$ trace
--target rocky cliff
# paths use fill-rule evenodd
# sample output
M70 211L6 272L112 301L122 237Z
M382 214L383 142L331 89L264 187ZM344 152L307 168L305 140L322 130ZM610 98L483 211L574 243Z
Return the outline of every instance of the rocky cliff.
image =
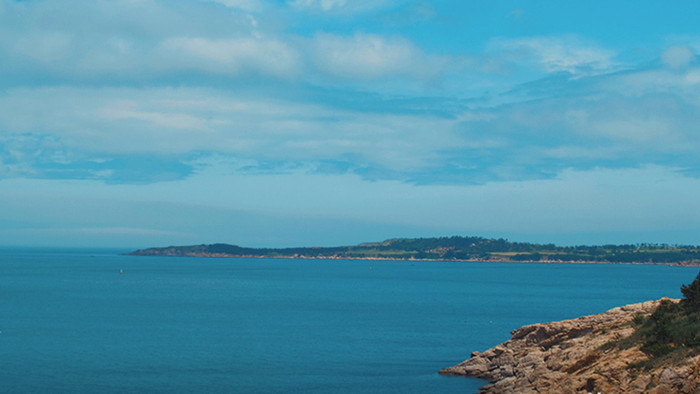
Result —
M604 313L565 321L525 326L512 332L510 340L482 353L474 352L469 359L455 366L441 370L440 374L469 376L491 380L490 384L481 388L483 393L502 393L507 392L530 393L577 393L581 392L606 393L700 393L700 356L688 357L648 369L628 367L649 359L636 345L626 349L609 345L629 336L634 332L632 320L641 315L647 316L655 310L661 300L618 307Z

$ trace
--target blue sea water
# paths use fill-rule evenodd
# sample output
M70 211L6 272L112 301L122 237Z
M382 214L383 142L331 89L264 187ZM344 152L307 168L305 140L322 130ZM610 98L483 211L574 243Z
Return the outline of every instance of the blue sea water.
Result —
M573 318L623 305L667 296L680 297L679 285L693 281L699 269L667 266L370 261L132 257L105 251L76 250L0 249L0 391L12 393L39 392L79 392L342 393L470 393L486 382L475 379L439 376L437 370L465 360L472 351L486 349L508 339L510 331L525 324Z

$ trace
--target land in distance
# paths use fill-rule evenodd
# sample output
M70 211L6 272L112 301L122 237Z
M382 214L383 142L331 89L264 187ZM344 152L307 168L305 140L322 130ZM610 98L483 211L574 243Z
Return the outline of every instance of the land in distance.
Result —
M322 247L272 248L251 248L221 243L205 245L173 246L143 249L128 253L128 255L143 256L214 257L348 259L434 260L451 261L518 262L574 262L597 263L664 264L691 266L700 266L700 246L644 244L585 246L556 246L552 244L542 244L513 242L503 239L490 239L479 237L452 236L451 237L402 239L391 239L379 242L367 243L351 246Z

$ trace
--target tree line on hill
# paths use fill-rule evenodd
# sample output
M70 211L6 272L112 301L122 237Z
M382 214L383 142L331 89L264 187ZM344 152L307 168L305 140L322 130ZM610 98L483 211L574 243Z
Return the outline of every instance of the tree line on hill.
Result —
M638 244L590 246L557 246L553 244L540 244L509 241L505 239L489 239L481 237L452 236L448 237L401 239L394 239L351 246L325 247L267 248L249 248L220 243L208 245L178 246L145 249L129 253L133 255L199 256L301 257L312 258L381 258L404 259L506 261L548 261L573 262L577 261L623 263L676 263L695 264L700 263L700 246L690 246L646 244Z

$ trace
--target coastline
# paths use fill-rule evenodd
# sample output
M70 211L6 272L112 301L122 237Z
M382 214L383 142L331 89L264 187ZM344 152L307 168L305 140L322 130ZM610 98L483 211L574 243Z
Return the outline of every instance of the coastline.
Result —
M426 261L535 263L612 264L653 264L700 267L700 246L646 244L557 246L553 244L540 244L517 242L512 242L505 239L490 239L479 237L452 236L450 237L416 238L395 238L382 241L339 246L283 247L275 248L246 247L224 243L155 247L133 251L127 255L197 257L240 258L327 259L409 261Z
M649 360L649 356L641 350L641 344L627 349L609 345L631 336L634 332L631 322L643 316L648 316L665 300L676 303L680 300L663 299L618 307L599 314L579 317L575 319L546 323L540 323L524 326L511 332L511 339L483 352L474 351L470 358L459 364L440 370L439 374L474 377L488 380L490 383L480 388L480 393L525 392L567 393L587 392L620 393L634 392L667 393L693 393L700 388L700 356L691 354L679 359L672 359L661 365L643 368L638 366Z
M379 261L396 261L419 262L469 262L492 263L553 264L599 264L622 265L660 265L682 267L700 267L700 262L623 262L603 261L581 260L568 261L560 260L527 260L495 259L428 259L406 258L376 257L361 257L339 256L335 255L327 256L283 255L235 255L219 253L185 253L177 254L159 253L145 254L132 252L123 254L123 255L148 257L152 256L169 257L188 257L211 258L227 258L282 259L319 260L356 260Z

